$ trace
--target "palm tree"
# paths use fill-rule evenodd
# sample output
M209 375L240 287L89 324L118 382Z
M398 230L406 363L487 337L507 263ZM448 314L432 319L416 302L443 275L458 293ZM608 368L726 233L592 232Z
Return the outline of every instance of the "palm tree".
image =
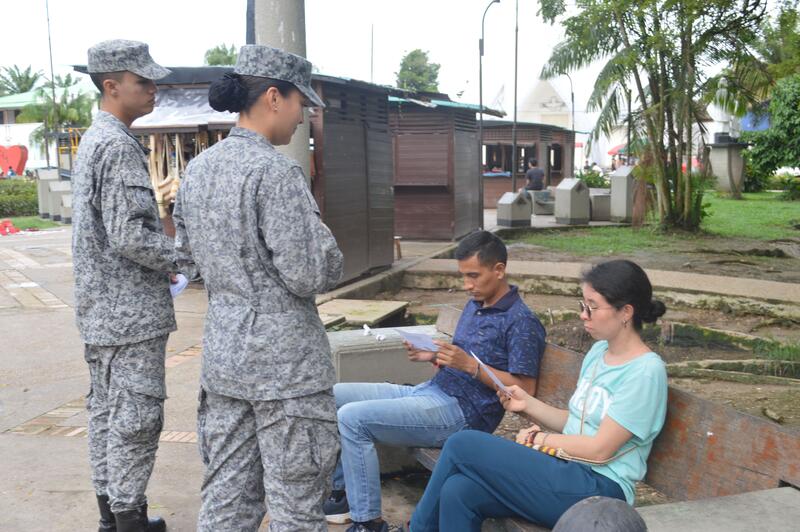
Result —
M17 65L10 67L3 67L0 71L0 94L17 94L31 91L37 84L42 75L41 71L32 72L32 67L28 66L25 70L21 70Z
M759 111L764 110L778 79L800 73L800 14L797 9L798 0L784 0L777 15L770 21L765 21L760 29L759 38L749 48L743 49L738 57L734 57L721 73L710 80L706 93L706 101L713 102L730 114L741 117L750 110Z
M73 128L87 127L91 124L92 116L92 110L97 100L96 95L80 92L76 93L72 88L81 81L70 74L63 77L57 74L54 84L50 79L38 89L37 102L24 107L16 122L43 122L42 126L34 130L30 136L31 142L43 146L49 162L49 138L66 127ZM53 97L53 88L55 88L55 101Z
M617 126L629 105L633 110L631 120L642 158L651 161L650 173L656 188L659 219L662 227L698 228L701 220L703 184L691 172L695 128L702 130L703 106L700 101L708 82L704 67L735 57L753 41L766 11L766 0L577 0L575 6L563 21L565 40L557 45L542 72L542 78L550 78L588 66L596 61L606 62L595 82L587 108L601 112L593 133L595 138ZM544 19L552 22L566 13L565 2L561 0L541 0L541 12ZM681 169L685 160L686 170Z

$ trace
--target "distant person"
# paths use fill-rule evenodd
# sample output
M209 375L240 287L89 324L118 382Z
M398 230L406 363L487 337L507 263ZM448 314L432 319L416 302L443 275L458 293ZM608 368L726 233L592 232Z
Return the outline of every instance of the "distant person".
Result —
M600 165L596 162L595 161L592 165L591 170L598 173L602 175L603 171Z
M529 167L526 173L527 184L526 185L526 190L539 191L543 190L544 186L544 181L545 175L543 170L537 166L537 160L533 158L528 160Z
M9 178L12 177L16 177L17 175L13 168L14 167L9 166L7 175Z

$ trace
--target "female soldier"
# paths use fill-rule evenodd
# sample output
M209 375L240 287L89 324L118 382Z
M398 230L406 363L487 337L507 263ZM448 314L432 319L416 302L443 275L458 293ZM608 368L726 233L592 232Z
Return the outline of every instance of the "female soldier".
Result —
M332 387L336 379L326 334L316 309L314 296L337 285L342 272L342 255L330 231L320 220L318 209L299 164L278 152L274 146L288 143L303 116L303 106L325 107L310 85L311 64L301 57L268 46L250 45L241 48L235 70L210 86L209 101L213 109L240 113L238 123L226 138L195 158L188 166L175 207L176 245L181 260L194 260L204 280L210 299L204 334L198 429L199 447L205 467L198 531L257 530L265 514L265 494L270 512L270 530L327 530L321 508L339 448Z
M506 410L523 413L537 424L520 432L516 443L478 431L461 431L448 439L411 522L412 532L443 531L479 531L485 518L518 516L552 527L570 506L591 496L615 497L634 504L634 483L643 478L653 441L662 428L666 414L667 378L663 361L644 344L640 336L642 322L653 322L666 311L662 302L652 300L652 287L644 271L631 261L615 260L594 266L583 278L580 306L585 329L597 340L584 359L577 386L566 410L556 408L530 396L517 386L511 386L512 397L500 396Z

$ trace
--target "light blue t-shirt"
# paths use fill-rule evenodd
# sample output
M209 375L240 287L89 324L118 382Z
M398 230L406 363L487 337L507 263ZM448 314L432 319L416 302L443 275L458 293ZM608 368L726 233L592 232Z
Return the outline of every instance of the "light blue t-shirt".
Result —
M583 360L577 387L569 402L569 415L563 433L573 435L580 434L580 422L584 404L587 400L584 422L583 435L595 435L602 420L606 415L633 434L632 438L617 451L622 453L635 444L637 448L604 465L592 465L593 470L617 482L621 487L629 504L634 504L634 484L645 477L647 459L651 450L653 441L663 427L667 406L667 375L663 360L655 352L649 352L622 365L612 366L605 363L604 356L608 348L608 341L599 341L594 344ZM594 378L589 389L593 374Z

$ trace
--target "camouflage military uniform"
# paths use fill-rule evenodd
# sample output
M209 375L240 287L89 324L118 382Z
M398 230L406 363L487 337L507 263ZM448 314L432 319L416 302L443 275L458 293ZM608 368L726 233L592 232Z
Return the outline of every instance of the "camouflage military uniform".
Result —
M168 273L176 271L174 241L163 234L147 166L146 151L121 121L108 112L100 111L80 142L73 178L73 252L76 320L85 348L85 357L91 374L91 391L87 399L89 414L89 443L93 482L97 495L108 494L113 512L138 509L146 504L145 489L152 470L163 420L163 402L166 396L164 377L164 357L168 334L176 328ZM142 49L151 63L145 44L122 41L107 41L89 51L90 72L131 70L125 66L135 57L144 74L159 74L141 58ZM120 66L117 60L129 62Z
M192 257L204 279L209 296L209 309L205 325L198 427L200 453L206 466L198 531L256 530L265 512L264 495L270 511L270 531L327 531L321 508L339 447L332 390L335 378L327 336L315 305L315 294L326 291L341 279L342 255L330 231L320 220L318 208L299 166L276 150L265 137L251 130L234 127L228 137L191 161L179 191L174 216L179 257ZM243 48L236 69L254 56Z

